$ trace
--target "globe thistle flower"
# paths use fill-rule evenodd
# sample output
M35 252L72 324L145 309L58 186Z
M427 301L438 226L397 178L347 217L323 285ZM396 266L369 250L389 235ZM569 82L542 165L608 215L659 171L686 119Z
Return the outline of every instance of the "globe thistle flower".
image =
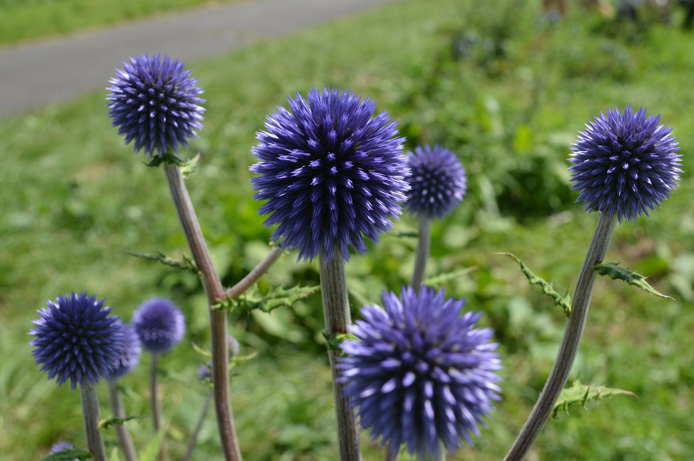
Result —
M423 286L418 294L410 287L403 287L400 298L393 292L382 294L385 310L377 306L366 306L361 309L362 319L348 329L359 339L342 342L342 350L349 355L341 359L342 381L353 408L357 407L362 427L369 428L373 441L381 437L381 445L387 445L389 452L396 455L404 442L410 454L426 459L439 456L441 443L450 452L462 445L461 437L471 443L469 433L480 434L477 426L492 408L492 400L498 400L500 388L494 383L500 379L495 373L501 366L495 343L489 343L493 330L473 328L481 314L469 312L461 314L465 299L444 298L444 292Z
M249 168L260 176L252 179L258 200L269 200L259 210L260 214L270 214L264 225L279 224L273 235L275 239L284 237L284 247L300 251L298 258L311 260L322 251L326 261L331 260L336 250L348 261L350 244L357 252L366 252L365 237L377 242L381 233L393 227L390 220L402 213L398 202L404 200L407 187L405 177L408 171L396 125L385 112L373 117L376 104L367 99L362 100L350 91L324 88L321 92L313 88L306 99L300 94L288 99L289 109L282 107L266 119L265 130L257 133L258 144L252 152L260 161Z
M592 122L587 122L585 132L580 132L576 143L572 145L572 153L570 157L573 184L572 189L579 192L578 201L583 201L586 211L597 210L611 217L616 216L620 223L623 219L634 220L642 213L648 214L648 209L652 210L668 197L679 179L681 155L677 153L680 145L671 134L671 128L659 124L660 116L646 116L646 110L642 108L634 114L628 105L622 114L617 108L607 111L607 117L602 113Z
M132 326L119 321L119 333L123 346L117 361L117 365L107 378L110 380L114 380L123 376L133 371L139 362L142 350L140 339Z
M466 178L464 168L453 152L437 145L433 146L416 146L413 152L409 153L408 161L411 172L407 179L410 186L405 205L408 211L420 217L431 219L446 217L464 197L466 190Z
M74 445L68 442L64 441L60 441L51 446L49 453L49 455L53 455L61 452L67 450L71 450L76 449ZM78 458L74 458L74 461L79 461Z
M147 54L130 59L130 63L123 62L123 69L116 69L116 77L108 80L112 86L108 88L109 114L113 119L112 124L119 127L118 135L124 134L126 145L133 140L136 153L143 149L146 155L152 157L157 150L160 158L170 150L176 152L179 144L187 146L188 139L197 136L196 130L201 129L204 109L199 105L205 101L198 97L203 91L197 84L197 79L190 77L190 70L183 71L184 64L176 60L172 61L166 54L162 60L159 54L151 57Z
M104 308L104 300L97 301L94 296L89 297L83 292L78 295L74 293L70 295L58 296L56 302L48 301L47 307L38 311L40 318L32 322L37 326L28 333L35 338L28 343L34 347L32 353L37 363L41 365L41 371L47 371L49 379L56 377L59 385L70 379L73 390L79 384L96 384L101 378L109 375L116 367L123 347L119 331L119 317L110 315L112 308L108 307Z
M170 300L162 298L152 298L142 303L133 314L132 323L143 347L151 353L166 353L182 340L185 330L185 319L179 308Z

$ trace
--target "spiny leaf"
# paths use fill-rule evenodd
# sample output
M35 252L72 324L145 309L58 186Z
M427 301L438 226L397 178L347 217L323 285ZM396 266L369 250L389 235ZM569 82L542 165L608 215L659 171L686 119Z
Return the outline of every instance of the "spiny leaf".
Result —
M182 261L178 261L168 257L163 252L157 252L156 254L148 253L139 253L123 250L124 253L140 258L156 261L168 266L181 270L187 271L199 276L200 272L194 262L188 257L184 255L182 257Z
M554 290L550 283L547 282L533 273L518 257L510 253L502 253L504 252L496 254L507 256L519 264L521 270L528 280L531 285L539 286L544 294L549 297L554 301L554 304L562 308L566 316L570 318L571 312L571 298L568 292L563 296Z
M478 268L474 266L449 272L442 273L432 277L425 279L424 284L434 288L438 288L450 281L455 280L468 274Z
M403 232L392 232L388 235L400 238L418 238L419 235L418 232L411 231L409 232L401 231Z
M90 452L86 450L77 448L73 448L71 449L66 449L56 453L52 454L47 457L41 459L40 461L73 461L74 459L78 459L81 461L93 458Z
M585 408L587 401L598 401L618 395L628 395L638 397L634 393L623 389L609 388L604 386L586 385L577 380L573 382L572 387L563 389L557 401L554 406L552 413L552 418L557 418L560 409L569 414L569 407L575 405L579 404Z
M129 417L122 418L112 417L104 420L100 420L99 425L101 428L106 429L115 424L123 425L125 422L136 419L144 418L144 416L127 416Z
M651 294L663 298L674 299L674 298L656 291L651 285L646 282L646 277L628 269L619 266L619 263L611 262L610 263L595 265L594 268L600 275L606 275L615 280L617 279L622 280L631 285L638 287Z
M286 289L281 287L275 288L262 297L258 292L257 287L254 287L252 291L236 299L226 298L213 307L218 308L239 308L247 310L259 309L265 312L270 312L276 308L285 307L290 307L296 302L311 295L320 290L320 285L304 287L298 286Z
M152 158L149 162L145 163L146 166L151 167L157 167L164 163L166 164L180 166L185 164L186 162L178 157L172 153L168 152L164 154L152 156Z

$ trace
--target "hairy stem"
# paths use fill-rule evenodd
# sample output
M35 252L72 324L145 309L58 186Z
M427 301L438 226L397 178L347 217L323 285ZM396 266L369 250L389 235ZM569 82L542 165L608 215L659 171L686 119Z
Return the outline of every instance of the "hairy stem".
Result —
M106 453L102 437L99 426L100 416L100 409L96 384L83 383L79 385L82 404L84 426L88 449L91 452L93 461L106 461Z
M505 458L506 461L517 461L522 460L532 446L550 414L558 397L565 385L578 350L585 324L596 278L595 265L602 263L616 225L616 220L601 213L598 224L579 275L574 293L571 314L556 361L544 387L529 417L513 445Z
M430 248L431 234L431 220L423 215L419 220L419 235L416 255L416 259L412 277L411 285L415 292L419 292L424 279Z
M347 327L351 322L351 320L343 258L337 249L331 261L325 261L322 251L319 259L321 288L326 329L328 335L347 333ZM354 415L349 406L348 399L344 394L344 384L337 381L341 373L337 367L340 352L330 350L329 355L333 380L333 387L337 418L340 459L344 461L361 461L359 433Z
M197 439L209 409L210 404L213 397L213 393L211 389L207 395L204 402L202 410L190 439L185 455L181 459L181 461L188 461L191 457L194 449L197 443Z
M158 365L158 354L152 352L151 356L150 377L151 409L152 413L154 430L158 434L162 425L162 415L160 403L158 397L157 369ZM157 458L158 461L166 461L167 457L167 450L165 434L162 432L160 448Z
M133 441L129 432L125 425L119 424L115 424L115 427L120 444L126 461L136 461L137 457ZM120 395L118 391L116 378L108 381L110 404L114 417L121 419L127 418L124 408Z
M174 165L165 164L164 167L171 195L183 230L194 260L201 273L201 277L210 308L210 318L212 345L212 353L213 391L219 432L224 456L227 461L241 461L241 455L235 431L230 399L229 373L228 365L227 314L225 309L213 309L212 307L225 298L226 294L218 274L215 269L182 176L178 167Z

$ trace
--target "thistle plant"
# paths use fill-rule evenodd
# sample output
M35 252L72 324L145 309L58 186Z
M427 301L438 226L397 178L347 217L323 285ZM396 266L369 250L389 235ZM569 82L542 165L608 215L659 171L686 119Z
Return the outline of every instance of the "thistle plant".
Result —
M383 292L383 306L364 306L360 311L362 319L348 329L357 338L341 343L342 350L348 355L340 360L341 378L352 407L357 408L361 426L369 429L373 440L381 439L380 446L386 446L391 459L395 459L404 444L409 453L421 459L442 459L442 446L450 453L462 446L462 438L472 445L470 434L480 435L478 427L493 408L492 402L499 399L499 377L495 372L501 368L496 344L491 342L493 330L474 328L481 314L462 311L465 299L445 298L443 290L436 292L433 288L423 287L417 291L411 287L402 287L400 298L393 292Z
M270 214L264 225L278 225L272 238L282 238L286 249L298 249L298 259L312 259L319 255L321 286L327 335L344 334L351 322L343 261L349 260L349 245L361 254L366 251L365 237L378 243L379 235L392 227L392 222L401 212L399 202L405 199L407 166L402 151L402 142L395 125L384 111L374 117L375 104L367 99L363 100L349 91L325 88L321 91L313 88L305 99L300 93L288 100L289 109L281 107L266 119L265 130L257 134L258 144L252 152L260 160L250 168L260 176L251 179L256 191L254 198L268 201L258 210L262 214ZM337 351L330 351L338 426L341 459L361 459L358 431L343 391L337 367Z
M133 314L132 321L133 327L144 349L151 354L150 381L151 404L154 430L159 431L162 425L162 416L160 403L157 394L157 371L159 355L168 352L182 340L185 330L185 319L179 308L170 300L162 298L152 298L142 303ZM162 440L159 459L166 460L166 447L164 434Z
M113 308L104 307L104 300L97 301L95 296L89 297L83 292L78 295L74 292L69 295L58 296L55 302L49 300L46 307L38 311L40 318L33 322L36 327L28 333L35 338L28 343L34 347L32 353L42 370L48 372L49 379L56 378L58 386L69 380L73 391L79 384L83 410L83 419L88 448L95 460L106 461L106 456L103 441L99 428L100 410L96 386L102 378L108 378L119 366L119 358L122 353L123 347L119 317L110 315Z
M667 198L679 179L681 155L677 153L679 145L671 134L671 129L659 124L659 116L646 117L646 110L642 108L634 114L629 106L622 113L616 108L598 116L586 125L586 130L579 133L578 140L572 147L570 171L574 182L573 189L579 192L578 201L583 201L587 211L600 211L598 224L576 283L569 321L553 368L532 412L505 460L521 460L535 441L565 384L574 361L585 325L596 276L595 266L603 261L617 221L632 220L658 206Z
M410 188L407 192L407 196L405 206L407 211L417 216L419 223L419 233L415 264L411 284L416 291L422 285L428 259L431 239L431 220L443 218L452 212L455 207L463 200L466 190L467 183L464 168L454 153L438 145L430 146L416 146L413 152L408 153L408 163L411 171L407 178Z

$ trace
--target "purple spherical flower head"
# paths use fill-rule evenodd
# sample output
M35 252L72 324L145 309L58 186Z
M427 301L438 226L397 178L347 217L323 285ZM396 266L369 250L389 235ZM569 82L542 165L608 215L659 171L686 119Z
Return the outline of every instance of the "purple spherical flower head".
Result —
M179 308L168 299L158 298L153 298L142 303L133 314L132 323L143 347L151 353L164 353L168 351L182 340L185 330L185 319Z
M574 183L572 189L579 192L578 201L583 201L587 211L597 210L611 217L616 216L620 222L624 219L634 220L642 213L648 214L648 209L653 210L670 196L670 190L676 187L679 179L681 155L677 153L680 145L671 134L671 128L659 124L660 116L646 116L646 110L642 108L634 114L628 105L622 114L617 108L607 111L607 117L602 113L592 122L588 122L584 132L580 132L577 142L573 145L570 160L573 164L569 169Z
M34 347L32 353L43 371L47 371L49 379L56 377L59 385L70 379L72 389L78 384L94 384L111 373L117 365L123 347L119 332L119 317L109 315L113 308L103 306L104 300L97 301L95 297L87 297L86 293L72 295L58 296L56 302L48 301L47 307L38 311L41 318L32 322L37 326L28 333L35 338L28 343Z
M344 341L341 347L348 356L342 358L339 366L342 371L340 381L345 383L345 394L349 396L351 407L357 407L362 427L369 428L373 440L381 438L381 445L387 444L389 453L397 454L403 442L410 453L424 459L438 457L441 443L450 452L462 445L461 437L471 443L469 433L479 434L478 426L492 408L492 400L498 400L500 388L494 383L500 379L495 372L501 368L495 344L491 342L493 330L473 328L481 314L468 312L461 316L464 300L446 299L443 292L423 286L418 294L410 287L403 287L400 298L393 292L383 294L384 310L377 306L366 306L361 309L362 319L348 329L359 339Z
M306 99L300 94L288 100L289 110L282 107L266 119L265 130L257 133L258 144L252 151L259 160L250 170L261 175L252 179L258 200L269 200L260 209L260 214L270 214L265 225L279 224L272 238L283 237L286 248L299 250L299 259L312 259L323 252L326 261L331 260L337 249L346 261L350 245L358 252L366 252L364 236L377 243L380 233L390 230L392 221L402 212L398 202L405 200L407 167L406 158L402 153L402 142L395 125L384 111L372 118L376 104L366 99L362 100L350 91L324 88L321 92L313 88Z
M427 145L415 147L414 152L408 154L408 160L411 172L407 179L410 186L405 205L408 211L419 216L431 219L446 217L464 197L466 190L466 180L465 171L461 163L453 152L437 145L432 147Z
M119 321L119 334L123 345L120 356L118 357L117 366L106 378L110 380L114 380L123 376L133 371L138 364L141 354L142 349L140 339L132 326Z
M163 61L159 55L151 57L147 54L130 59L130 63L123 63L123 69L116 69L116 77L109 80L111 87L106 89L111 92L107 98L112 124L119 127L118 134L125 134L126 144L134 140L134 151L143 150L150 158L158 150L160 158L170 149L176 153L179 144L187 146L188 139L197 136L196 131L202 128L203 113L205 109L200 106L205 100L197 97L204 91L197 86L197 79L190 77L190 70L183 71L184 64L165 55Z

